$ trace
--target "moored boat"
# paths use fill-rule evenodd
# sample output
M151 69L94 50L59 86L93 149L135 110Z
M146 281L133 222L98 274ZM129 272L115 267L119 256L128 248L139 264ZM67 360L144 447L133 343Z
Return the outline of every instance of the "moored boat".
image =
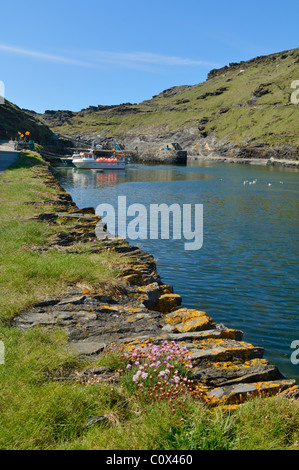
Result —
M60 160L63 164L68 165L72 165L73 163L73 161L74 155L72 156L61 157Z
M111 170L121 170L125 169L126 163L126 159L115 156L105 157L97 157L91 149L89 152L83 152L77 153L73 155L72 163L79 169L88 169Z

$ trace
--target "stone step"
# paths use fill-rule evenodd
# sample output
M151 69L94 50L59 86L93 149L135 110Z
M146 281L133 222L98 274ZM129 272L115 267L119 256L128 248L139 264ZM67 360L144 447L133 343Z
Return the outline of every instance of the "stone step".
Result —
M167 294L162 294L158 299L158 300L151 305L151 309L162 313L167 313L175 309L179 306L181 305L182 299L180 295L173 293L165 293Z
M80 356L90 356L97 355L103 351L106 345L106 344L102 342L102 343L98 341L82 340L83 341L73 341L69 343L68 344L68 349L73 353Z
M230 339L238 341L242 339L243 335L243 331L226 328L217 328L217 326L213 329L191 332L189 331L181 333L168 333L164 334L164 340L175 341L180 343L184 343L187 348L194 348L197 341L209 339L219 339L221 338L226 339Z
M100 218L97 216L90 214L86 213L74 212L69 211L67 212L58 212L57 211L56 216L63 219L81 219L87 221L99 221Z
M219 330L213 329L215 330L208 330L196 332L176 334L171 334L165 333L161 335L144 335L134 338L134 343L137 344L137 343L141 344L146 341L149 341L153 344L159 344L165 341L169 342L174 341L182 346L186 346L187 348L194 347L191 343L192 340L202 340L210 338L222 338L241 339L240 335L244 334L237 330L225 329ZM130 337L127 343L131 342ZM122 309L125 310L125 308Z
M262 381L285 379L276 366L270 365L266 359L258 358L243 362L237 360L236 362L211 362L205 366L192 368L192 376L193 380L198 381L209 387L212 386L216 387L232 385L240 383L250 383Z
M197 348L191 349L192 366L199 366L203 364L212 362L233 361L236 359L241 360L245 362L251 359L263 357L264 348L260 347L256 347L249 343L240 341L221 339L208 339L197 343Z
M205 312L193 309L184 308L180 308L173 311L165 315L164 317L162 330L166 333L181 333L192 332L210 329L213 325L213 321Z
M208 391L207 396L210 400L210 404L218 406L221 404L235 404L244 402L248 397L273 395L291 388L294 393L296 388L295 384L295 380L275 380L273 381L264 381L252 383L245 383L229 386L215 388Z

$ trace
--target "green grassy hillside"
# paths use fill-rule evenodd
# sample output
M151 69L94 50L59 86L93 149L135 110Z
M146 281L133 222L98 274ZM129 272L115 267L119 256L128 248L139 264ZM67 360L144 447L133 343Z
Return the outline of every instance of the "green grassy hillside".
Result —
M50 140L53 133L49 128L36 117L28 113L6 99L5 103L0 105L0 139L14 139L18 136L18 132L25 133L26 131L30 132L30 138L39 143L43 143Z
M48 112L40 117L54 132L69 135L98 135L122 138L150 135L153 140L162 134L165 138L172 136L177 132L192 130L192 145L211 138L223 144L228 143L239 146L250 145L258 143L270 146L274 144L281 145L299 146L298 126L299 122L299 105L291 103L291 95L295 90L291 88L292 81L299 80L299 48L291 50L260 57L245 62L235 63L210 72L206 81L193 86L173 87L139 104L128 103L117 106L92 106L79 112Z

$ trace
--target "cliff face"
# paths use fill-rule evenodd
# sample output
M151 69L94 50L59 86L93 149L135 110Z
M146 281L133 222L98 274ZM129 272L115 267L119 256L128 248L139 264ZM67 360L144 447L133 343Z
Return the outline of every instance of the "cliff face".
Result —
M78 112L66 111L48 111L38 117L56 133L89 142L101 143L107 138L113 137L116 141L125 145L127 150L137 149L142 154L152 151L160 151L168 142L178 143L183 150L187 150L189 156L196 155L206 156L215 153L225 156L244 158L284 158L299 159L299 138L298 134L299 108L298 100L294 99L296 92L295 81L299 80L299 48L260 57L238 63L232 63L219 69L211 70L205 82L191 86L187 85L168 89L139 104L124 103L118 106L91 106Z

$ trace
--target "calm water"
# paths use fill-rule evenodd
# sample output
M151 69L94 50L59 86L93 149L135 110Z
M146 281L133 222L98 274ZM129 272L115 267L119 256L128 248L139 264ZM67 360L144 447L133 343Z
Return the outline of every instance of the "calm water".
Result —
M295 378L299 384L299 365L292 364L291 355L295 350L290 348L292 341L299 340L298 315L299 284L298 251L299 172L293 169L235 164L197 162L185 166L155 166L129 165L124 172L100 172L63 168L55 169L55 175L79 207L96 206L102 203L112 204L117 210L117 199L119 195L127 197L127 204L140 203L146 206L152 203L161 204L203 204L203 247L196 251L184 250L184 240L143 240L131 241L155 256L159 273L165 283L172 284L176 293L182 296L184 306L205 310L216 321L244 332L244 340L265 348L264 356L288 378Z

